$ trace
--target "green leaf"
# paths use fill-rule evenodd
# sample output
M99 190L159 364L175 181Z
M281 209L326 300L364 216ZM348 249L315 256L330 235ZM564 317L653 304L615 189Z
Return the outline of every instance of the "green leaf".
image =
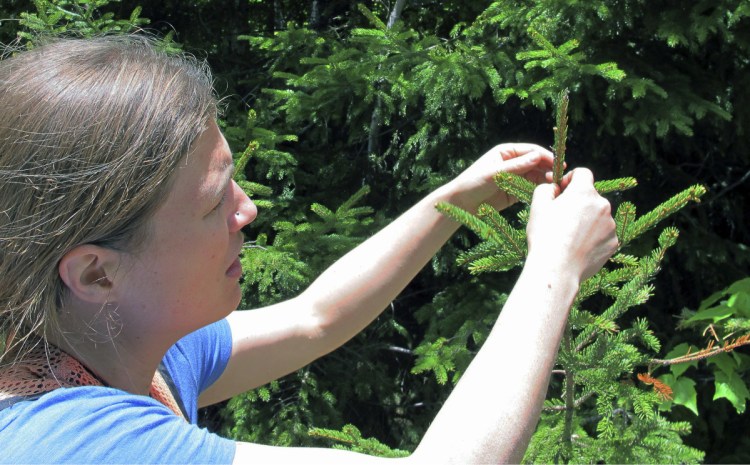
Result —
M682 343L673 348L665 357L667 360L676 358L687 354L691 347L688 343ZM670 366L670 370L676 378L683 374L688 368L695 367L699 364L696 360L688 363L681 363L675 364Z
M738 281L729 286L729 288L724 292L727 294L744 293L750 295L750 277Z
M713 400L724 398L730 401L739 415L745 412L747 398L750 399L750 393L741 377L736 373L727 374L722 371L716 373L715 385L716 391Z
M717 366L721 372L729 376L736 374L737 365L736 360L726 353L721 353L716 355L709 358L707 362Z
M723 291L718 291L714 293L710 296L702 301L698 309L700 311L708 308L717 302L726 294L726 290L721 290Z
M672 405L682 405L698 416L697 401L697 393L695 387L695 383L692 379L685 377L676 378L669 373L658 378L673 390L673 400L664 402L660 406L660 410L667 410L671 409Z
M733 309L723 304L716 307L698 311L698 312L686 321L688 323L696 321L708 320L712 320L714 323L729 317L734 313Z
M734 314L740 315L744 317L750 317L750 293L741 292L737 292L730 297L727 302L727 306L732 309Z

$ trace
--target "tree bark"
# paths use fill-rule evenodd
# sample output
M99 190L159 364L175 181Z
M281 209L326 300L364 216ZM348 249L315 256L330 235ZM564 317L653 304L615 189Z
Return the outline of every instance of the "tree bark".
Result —
M273 0L273 18L274 22L275 30L281 30L285 29L285 24L284 15L282 10L282 6L280 0Z
M382 100L379 96L376 101L375 106L371 119L368 141L368 154L380 153L379 138L381 119L381 110ZM390 14L386 26L390 30L399 19L406 2L406 0L397 0Z
M406 0L397 0L395 5L390 14L387 24L387 28L390 29L400 17L402 11L404 6L405 6Z
M312 0L311 2L309 20L310 27L314 30L320 29L321 25L321 17L320 13L321 7L319 0Z

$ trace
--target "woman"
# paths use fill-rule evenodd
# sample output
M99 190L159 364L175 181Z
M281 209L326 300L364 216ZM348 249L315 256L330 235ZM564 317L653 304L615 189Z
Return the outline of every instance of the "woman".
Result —
M216 123L216 103L207 69L188 57L163 55L149 39L135 36L56 41L0 62L0 312L0 323L8 338L0 372L0 462L144 463L317 462L350 464L390 460L337 450L275 447L229 441L195 426L197 408L264 384L301 367L343 344L378 316L459 226L433 209L436 202L447 201L470 210L487 201L500 210L514 201L496 189L491 177L500 170L521 174L537 183L528 228L529 252L527 263L492 332L413 453L401 461L433 463L476 463L520 460L538 418L566 318L581 281L595 273L618 247L608 202L596 193L589 170L575 169L562 182L564 190L544 182L553 162L549 151L527 143L496 146L455 179L428 195L394 222L335 263L297 298L266 308L238 313L242 231L258 215L255 205L232 180L232 155ZM514 373L512 384L501 374Z

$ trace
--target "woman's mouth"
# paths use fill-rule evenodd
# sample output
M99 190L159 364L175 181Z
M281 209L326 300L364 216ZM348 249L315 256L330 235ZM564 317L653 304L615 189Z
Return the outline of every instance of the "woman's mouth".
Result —
M242 266L239 257L237 257L226 271L226 275L231 278L236 279L240 278L242 274Z

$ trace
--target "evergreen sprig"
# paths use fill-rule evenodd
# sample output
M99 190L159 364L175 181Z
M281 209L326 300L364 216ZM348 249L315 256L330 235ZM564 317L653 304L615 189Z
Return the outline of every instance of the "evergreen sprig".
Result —
M341 430L337 430L322 428L311 428L308 434L312 437L321 439L325 439L334 443L334 448L352 451L375 456L394 458L408 456L411 452L403 450L391 448L374 438L363 438L361 432L353 425L347 423Z
M623 178L620 178L608 180L598 181L593 184L598 193L603 195L615 192L621 192L633 188L637 186L637 179L630 177Z
M20 17L20 23L25 29L18 32L18 36L26 40L26 45L30 48L42 37L53 35L75 35L83 37L91 37L96 35L131 32L149 23L148 19L140 17L142 10L140 6L135 7L127 19L116 19L114 13L100 11L111 3L117 3L121 0L34 0L35 12L21 12ZM172 41L172 33L163 38L160 45L169 50L180 47Z
M519 175L507 172L500 172L495 175L495 181L499 188L508 194L514 197L525 204L530 204L532 199L534 190L536 186L534 183Z
M568 124L569 91L565 89L557 96L556 103L557 112L556 115L556 125L553 129L554 135L554 152L553 169L553 182L559 185L562 181L563 173L565 165L565 158Z
M675 195L652 210L634 221L632 225L624 231L624 237L620 238L621 242L625 243L651 229L659 222L683 208L691 201L698 202L702 196L706 193L706 188L701 185L694 185Z

